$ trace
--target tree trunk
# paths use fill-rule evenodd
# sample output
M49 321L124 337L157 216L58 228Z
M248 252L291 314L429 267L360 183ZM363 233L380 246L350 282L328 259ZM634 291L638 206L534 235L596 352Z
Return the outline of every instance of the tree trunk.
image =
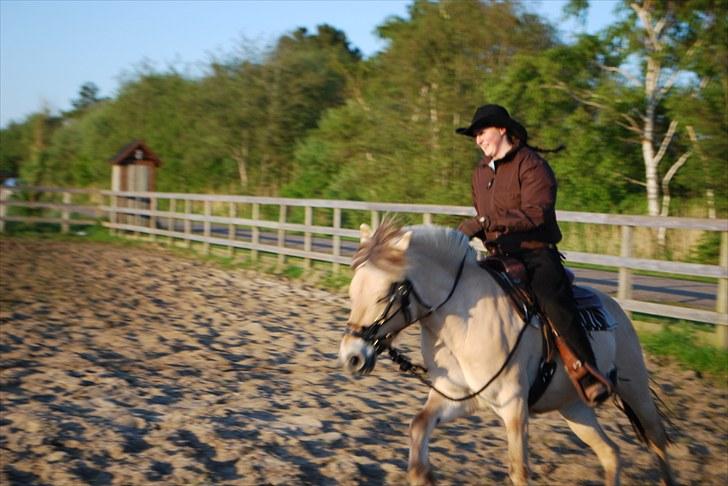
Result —
M246 189L248 185L247 160L248 158L248 147L245 145L234 150L232 155L237 164L240 182L243 189Z
M662 180L662 191L663 195L660 216L666 217L669 216L669 208L671 197L669 187L671 180L677 172L687 161L691 154L691 152L689 151L680 156L680 157L670 168ZM666 228L661 226L658 230L657 237L658 246L661 252L664 252L666 245Z
M706 189L705 194L708 217L711 219L716 219L715 198L715 194L710 182L707 157L700 146L696 133L693 126L689 125L686 128L693 146L701 161L703 166L703 173L705 180Z
M645 77L645 95L647 99L647 103L643 129L642 146L643 159L645 167L645 182L646 184L648 215L655 216L659 214L659 196L658 167L659 161L655 155L654 143L655 135L655 118L657 103L656 95L657 83L660 68L658 63L654 60L648 57L647 66L647 71Z

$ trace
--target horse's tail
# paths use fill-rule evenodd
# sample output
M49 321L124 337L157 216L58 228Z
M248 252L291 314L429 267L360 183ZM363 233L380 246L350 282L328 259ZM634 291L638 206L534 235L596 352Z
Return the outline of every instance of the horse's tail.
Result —
M667 443L674 443L671 437L671 433L677 431L677 426L672 420L674 414L657 392L655 386L650 386L649 389L655 405L657 412L661 419L660 424L664 432ZM614 394L614 405L626 415L629 420L635 434L640 442L649 445L649 441L644 427L635 411L630 406L620 395ZM670 430L668 431L664 424L667 424ZM654 385L654 380L650 379Z

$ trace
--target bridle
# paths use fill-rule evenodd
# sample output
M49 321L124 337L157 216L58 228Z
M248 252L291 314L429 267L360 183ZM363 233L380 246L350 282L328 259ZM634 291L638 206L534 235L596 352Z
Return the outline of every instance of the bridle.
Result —
M470 250L468 249L463 256L450 291L444 300L438 306L431 306L427 304L416 290L410 279L406 278L401 281L392 284L388 293L382 300L387 300L387 305L378 318L372 323L358 330L348 329L347 334L361 338L375 349L377 356L386 350L395 350L390 345L392 336L413 324L429 316L444 306L450 299L454 293L461 278L467 256ZM412 295L419 305L427 309L425 313L414 318L411 311L411 300ZM401 313L403 317L403 323L397 323L392 319ZM399 308L391 312L396 303Z
M414 375L417 379L440 395L449 400L459 402L468 400L480 394L494 382L507 366L515 352L528 326L528 321L524 321L515 343L500 368L480 389L465 396L454 398L434 386L427 376L427 369L423 366L412 363L402 352L390 345L392 336L408 327L412 324L429 316L444 306L450 299L458 286L469 250L466 250L460 263L457 273L450 291L446 298L438 305L433 307L426 304L408 278L392 284L389 293L381 300L387 300L387 305L381 314L373 323L358 330L347 328L347 334L361 338L375 349L376 356L388 350L389 357L399 366L401 371ZM420 305L428 310L422 315L412 319L410 295L412 295ZM404 314L404 323L399 325L393 324L393 318L400 313ZM390 313L395 303L399 303L399 308Z

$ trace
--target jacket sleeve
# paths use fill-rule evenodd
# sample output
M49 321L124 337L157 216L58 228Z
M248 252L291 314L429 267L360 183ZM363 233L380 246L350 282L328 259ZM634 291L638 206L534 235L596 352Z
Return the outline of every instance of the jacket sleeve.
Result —
M479 196L476 182L477 180L477 165L473 172L471 178L471 194L473 206L476 212L476 216L462 222L457 229L466 234L471 239L475 237L485 241L487 228L484 228L481 222L479 222L478 206L477 202Z
M497 211L497 215L491 223L491 229L505 233L524 232L534 230L542 226L549 220L555 218L555 209L557 185L554 173L545 161L536 155L523 161L519 170L520 194L520 203L518 207L504 209Z

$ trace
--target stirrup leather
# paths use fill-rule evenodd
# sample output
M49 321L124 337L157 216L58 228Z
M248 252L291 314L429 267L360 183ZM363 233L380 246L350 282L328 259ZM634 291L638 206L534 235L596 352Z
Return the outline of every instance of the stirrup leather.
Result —
M578 359L562 337L556 336L555 341L568 375L575 387L581 399L586 403L591 406L597 405L605 400L613 393L613 389L612 385L599 371L589 364ZM585 390L584 378L594 380ZM600 387L600 383L604 388Z

